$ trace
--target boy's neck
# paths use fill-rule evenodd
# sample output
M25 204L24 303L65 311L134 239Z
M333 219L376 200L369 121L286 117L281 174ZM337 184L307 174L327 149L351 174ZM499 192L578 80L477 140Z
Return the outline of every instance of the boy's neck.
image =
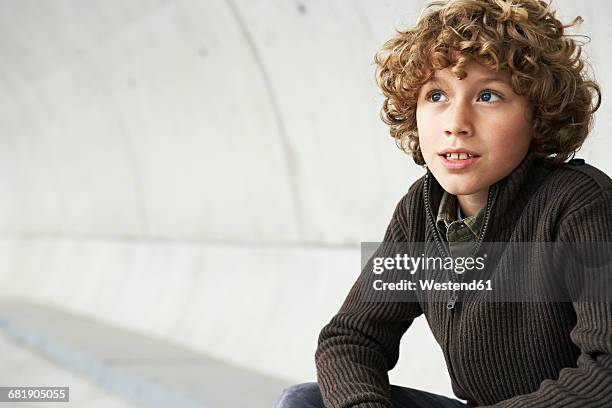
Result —
M464 217L469 217L474 215L482 208L486 205L488 194L488 188L487 188L473 194L467 195L457 195L457 199Z

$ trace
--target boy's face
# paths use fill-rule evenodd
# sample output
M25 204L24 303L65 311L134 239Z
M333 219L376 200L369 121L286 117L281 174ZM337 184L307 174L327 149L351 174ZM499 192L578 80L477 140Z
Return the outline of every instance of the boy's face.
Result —
M420 147L426 164L443 188L450 193L459 196L485 197L489 186L511 173L525 157L531 141L531 106L527 99L514 93L508 71L497 72L475 62L471 62L464 67L468 75L462 80L457 79L448 69L436 71L434 78L422 87L418 96L416 115ZM443 153L448 151L465 150L476 157L465 159L465 155L446 157Z

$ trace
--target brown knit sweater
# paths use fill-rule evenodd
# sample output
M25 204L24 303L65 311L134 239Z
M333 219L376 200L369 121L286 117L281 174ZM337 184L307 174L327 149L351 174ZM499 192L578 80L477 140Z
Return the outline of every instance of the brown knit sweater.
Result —
M327 407L392 407L387 373L398 363L400 338L415 318L425 313L431 331L444 352L455 396L467 400L469 406L520 407L612 407L612 304L577 298L575 302L506 302L474 303L460 300L451 308L444 302L431 302L420 297L408 302L364 303L359 294L361 286L368 281L370 272L364 268L338 312L321 331L315 356L318 381ZM575 160L560 168L552 169L530 152L510 175L494 184L490 189L481 236L483 242L555 242L612 241L612 180L598 169ZM384 242L432 242L440 239L435 229L435 215L444 191L429 171L417 180L398 204L384 237ZM507 272L503 265L497 265L492 274Z

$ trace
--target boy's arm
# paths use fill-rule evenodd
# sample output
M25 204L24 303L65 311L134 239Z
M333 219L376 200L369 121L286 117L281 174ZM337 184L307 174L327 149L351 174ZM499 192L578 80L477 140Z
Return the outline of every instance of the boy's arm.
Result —
M368 262L350 291L339 311L321 331L315 356L318 380L326 407L331 408L349 407L370 408L392 407L390 396L390 388L387 372L393 368L398 360L400 339L415 318L422 313L418 302L396 302L366 303L363 299L362 285L366 285L372 273ZM399 214L406 204L405 196L398 205L384 236L383 242L404 242L406 239L398 218L405 219ZM380 252L385 245L381 245L373 256L386 256Z
M570 407L582 408L597 407L612 407L612 304L610 300L612 293L607 294L605 301L594 302L592 296L595 283L591 281L583 281L582 293L572 297L577 317L577 323L570 335L572 340L581 350L576 368L565 368L561 370L557 379L543 381L537 391L502 401L489 407L501 408ZM606 253L600 254L599 272L607 274L600 279L602 284L598 289L608 291L610 287L612 268L612 259L610 255L612 243L612 191L607 190L588 205L570 214L560 225L560 240L567 242L606 242L602 247ZM581 282L580 276L575 279L568 277L574 282Z

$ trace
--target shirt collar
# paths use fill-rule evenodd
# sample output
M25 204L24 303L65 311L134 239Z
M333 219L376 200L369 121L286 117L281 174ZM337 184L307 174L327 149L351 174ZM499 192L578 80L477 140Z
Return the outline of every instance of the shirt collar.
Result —
M440 202L436 220L436 225L439 231L445 236L450 224L458 220L457 214L457 210L459 207L458 201L456 196L444 191ZM462 218L462 222L467 226L474 236L475 239L478 239L483 217L484 219L484 206L474 215Z
M445 191L444 191L439 205L437 215L436 224L440 230L446 230L451 223L456 220L456 210L457 201L456 196L452 195Z

